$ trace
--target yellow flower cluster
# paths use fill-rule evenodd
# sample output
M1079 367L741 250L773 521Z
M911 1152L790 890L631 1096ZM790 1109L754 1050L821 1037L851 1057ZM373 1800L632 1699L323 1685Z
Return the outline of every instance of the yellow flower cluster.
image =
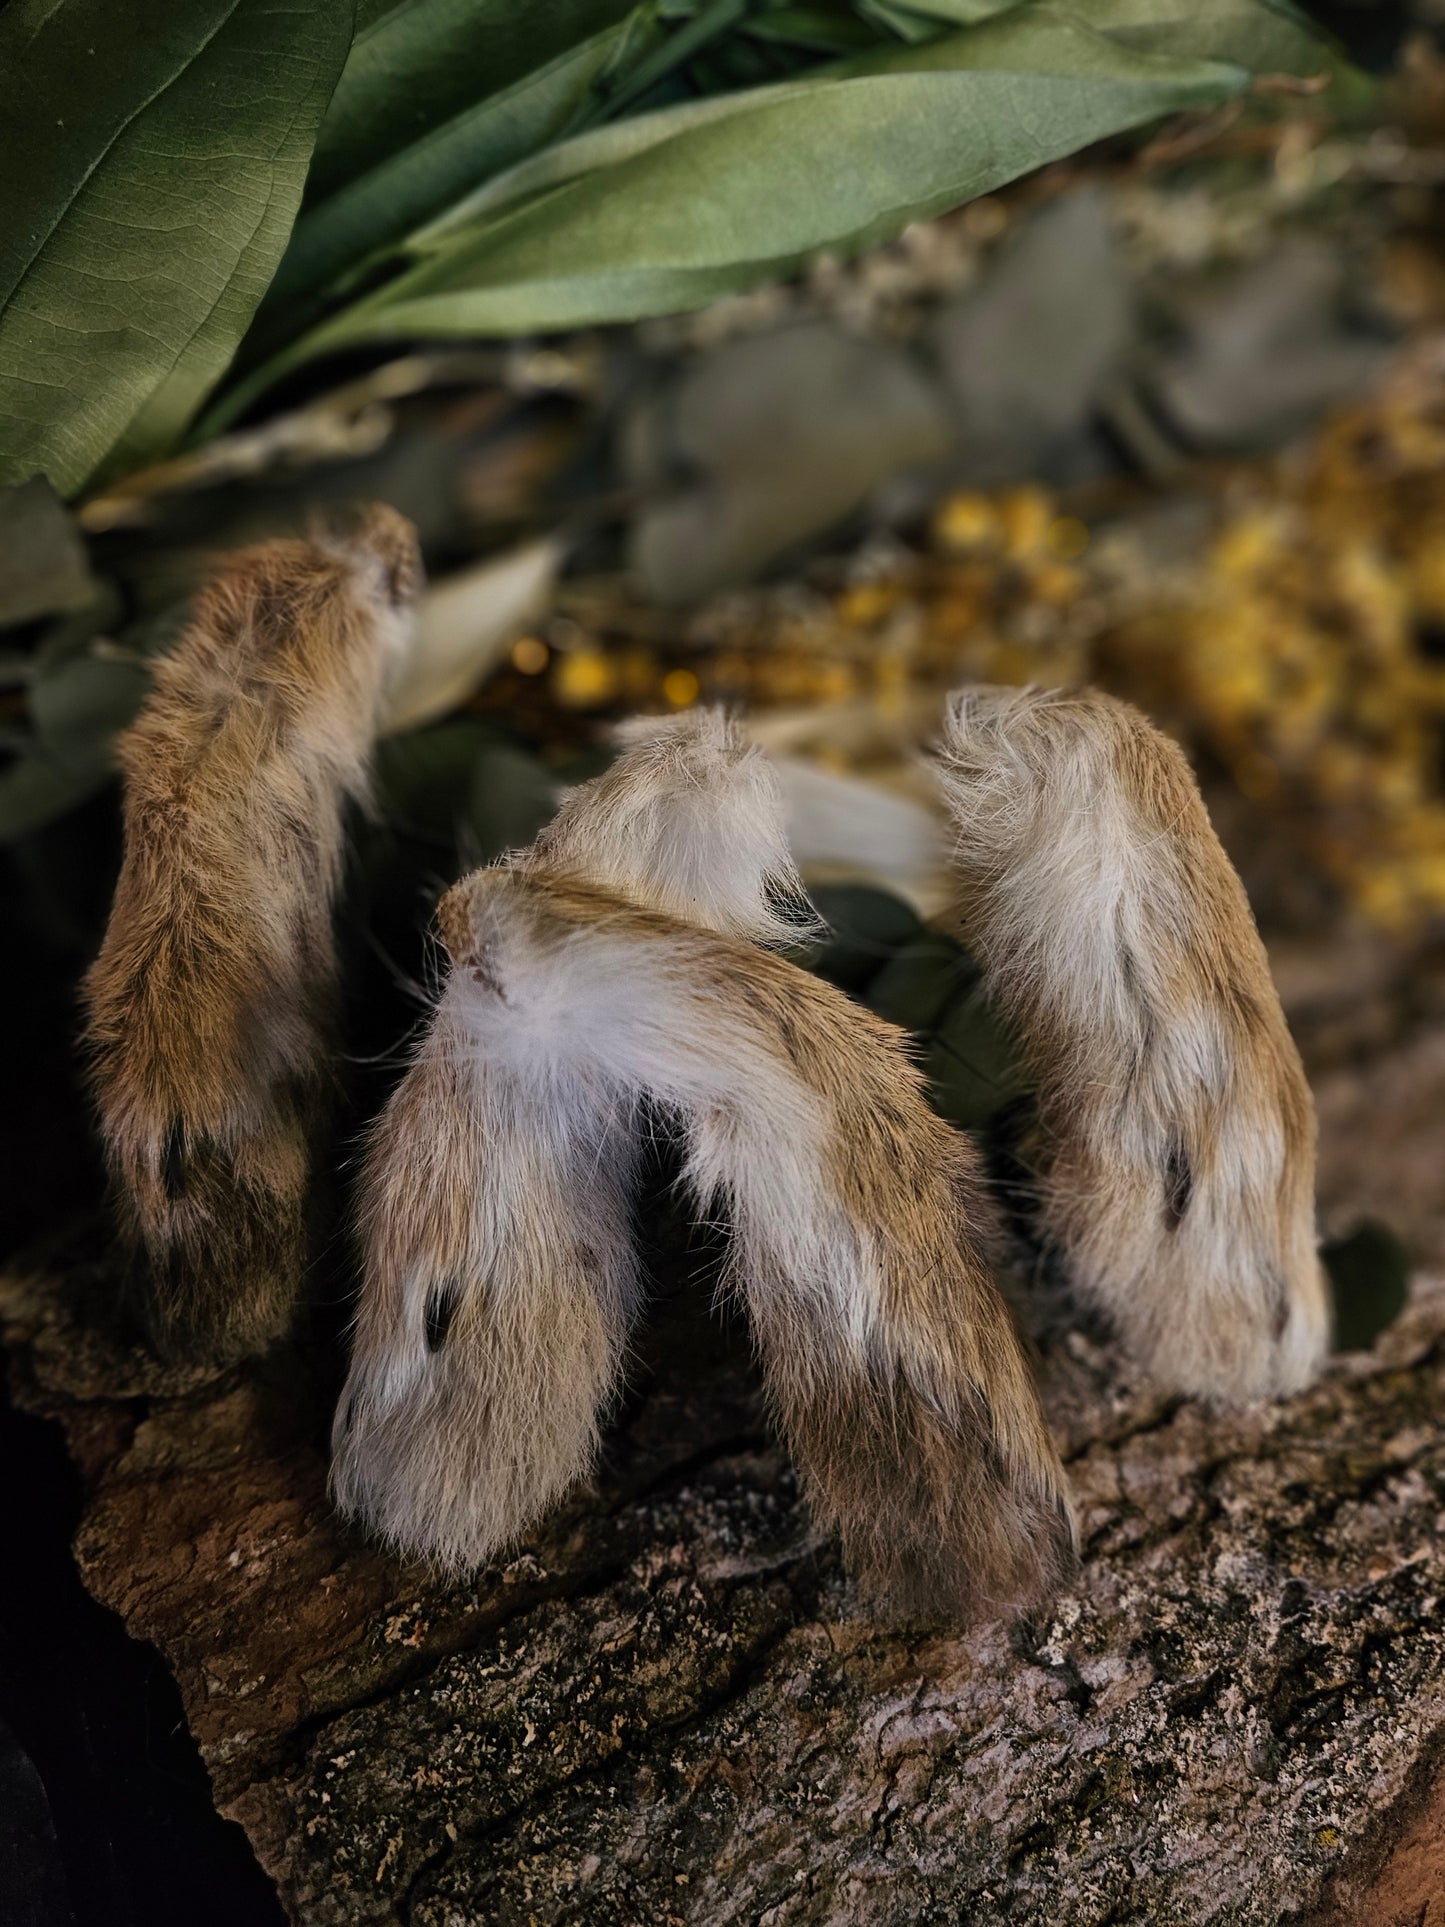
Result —
M1135 679L1223 763L1247 797L1288 810L1310 854L1356 906L1379 924L1405 933L1445 914L1445 384L1415 370L1370 404L1331 422L1304 459L1236 479L1217 534L1185 595L1138 609L1098 645L1113 680L1127 686Z
M756 708L872 702L884 714L899 710L911 694L964 679L1059 682L1085 674L1084 628L1071 619L1089 579L1078 565L1091 540L1083 521L1061 512L1043 489L1023 488L996 495L957 494L942 505L926 552L892 552L881 565L864 557L838 570L828 586L760 591L719 601L677 624L630 603L612 583L564 588L561 617L546 637L527 636L512 650L512 671L488 692L486 707L514 705L522 678L537 678L560 709L594 715L632 706L682 707L696 700L731 700Z
M632 602L614 582L568 585L558 618L538 637L525 638L482 703L518 714L538 705L578 717L720 699L763 710L862 706L886 725L927 710L929 697L964 680L1053 684L1093 678L1147 706L1257 805L1275 810L1316 871L1375 922L1407 932L1445 914L1445 366L1414 365L1373 401L1335 419L1303 454L1187 480L1205 534L1166 566L1151 555L1148 518L1098 514L1096 531L1042 487L954 494L937 507L924 545L884 547L815 567L806 582L721 598L682 620Z

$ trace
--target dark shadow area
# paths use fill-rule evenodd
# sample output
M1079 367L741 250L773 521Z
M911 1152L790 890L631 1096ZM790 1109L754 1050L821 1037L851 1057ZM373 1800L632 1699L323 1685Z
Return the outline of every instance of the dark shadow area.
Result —
M4 1813L0 1825L0 1918L7 1927L46 1927L72 1919L78 1927L158 1927L205 1922L208 1927L275 1927L285 1919L270 1882L257 1864L239 1827L221 1819L212 1806L208 1777L184 1720L178 1691L155 1649L128 1637L119 1619L86 1594L69 1549L81 1501L56 1427L18 1412L7 1398L0 1405L0 1462L7 1468L0 1517L8 1578L0 1593L0 1733L8 1726L13 1746L0 1745Z

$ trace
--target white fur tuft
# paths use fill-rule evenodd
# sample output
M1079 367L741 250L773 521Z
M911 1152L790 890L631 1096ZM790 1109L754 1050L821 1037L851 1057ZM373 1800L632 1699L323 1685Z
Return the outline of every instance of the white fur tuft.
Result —
M1243 891L1215 836L1183 756L1136 711L1095 691L980 689L961 691L949 705L938 768L957 834L955 861L965 936L984 964L992 992L1024 1034L1037 1084L1040 1227L1083 1292L1105 1308L1155 1377L1171 1388L1237 1399L1296 1390L1315 1373L1328 1340L1328 1312L1313 1232L1314 1125L1309 1095Z
M636 718L615 732L623 752L607 772L565 795L555 818L537 841L533 856L552 871L581 877L635 901L723 933L773 945L795 943L819 929L788 846L784 801L777 775L766 756L721 709L703 707L669 718Z

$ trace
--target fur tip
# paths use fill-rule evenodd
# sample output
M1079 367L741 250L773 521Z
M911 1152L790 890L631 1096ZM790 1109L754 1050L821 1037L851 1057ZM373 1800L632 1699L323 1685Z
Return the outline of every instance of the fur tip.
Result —
M1162 1387L1231 1402L1286 1394L1307 1384L1323 1360L1330 1325L1314 1230L1315 1127L1311 1099L1244 891L1216 836L1183 753L1136 709L1096 690L981 689L962 690L949 702L937 766L956 832L954 862L963 935L983 963L991 993L1021 1033L1038 1093L1036 1130L1024 1151L1040 1200L1036 1228L1080 1292L1109 1316L1129 1348Z
M270 542L225 558L196 598L189 624L172 651L156 663L147 701L117 746L124 783L124 855L106 932L84 988L91 1083L123 1227L151 1262L151 1324L165 1348L226 1355L261 1348L288 1329L306 1269L305 1205L310 1151L328 1078L335 957L331 917L342 866L343 813L349 798L364 798L380 697L410 641L410 609L421 579L415 532L393 509L365 510L346 533Z
M822 928L789 851L783 790L767 756L720 707L701 707L674 717L634 719L616 731L621 753L605 773L570 792L535 846L534 859L554 872L569 874L701 926L760 943L789 946L819 934Z

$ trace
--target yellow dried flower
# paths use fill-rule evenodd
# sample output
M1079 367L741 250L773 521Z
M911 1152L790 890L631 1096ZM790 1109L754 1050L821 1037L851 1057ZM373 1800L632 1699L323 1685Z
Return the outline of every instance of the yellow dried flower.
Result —
M700 692L699 678L693 671L685 669L674 669L662 678L661 690L666 701L675 708L685 708L696 702Z
M933 536L942 549L960 552L997 545L1003 539L999 512L991 498L980 493L964 492L948 497L934 514Z
M614 701L619 693L621 680L616 659L596 649L578 649L559 655L554 663L550 685L558 701L566 707L577 709L603 707Z
M998 510L1006 552L1015 559L1041 555L1049 549L1051 530L1057 515L1051 497L1043 488L1031 486L1008 490L999 497Z
M870 628L882 621L898 603L903 593L902 585L895 581L878 580L855 584L838 599L837 612L841 620L852 626Z

